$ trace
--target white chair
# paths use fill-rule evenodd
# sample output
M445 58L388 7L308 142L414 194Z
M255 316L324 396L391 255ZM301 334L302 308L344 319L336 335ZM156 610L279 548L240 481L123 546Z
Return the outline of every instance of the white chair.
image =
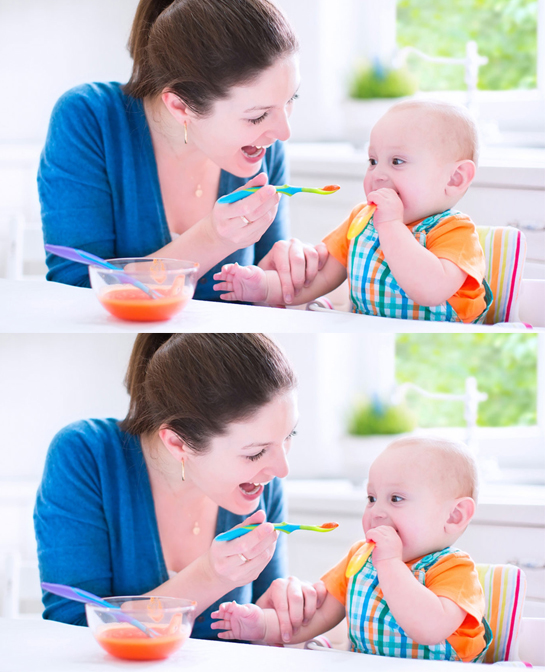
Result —
M7 278L14 280L45 280L47 268L45 262L45 254L41 223L28 223L21 212L13 212L8 215L8 245Z
M3 583L2 597L2 607L1 616L8 618L33 618L40 617L42 612L41 599L42 595L37 561L23 560L21 554L18 550L11 550L7 552L5 563L5 574ZM23 604L29 605L33 608L29 613L21 611Z

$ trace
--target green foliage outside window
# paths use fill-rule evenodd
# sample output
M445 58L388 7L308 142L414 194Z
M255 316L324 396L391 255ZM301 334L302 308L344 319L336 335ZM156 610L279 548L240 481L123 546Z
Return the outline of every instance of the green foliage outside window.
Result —
M469 376L476 376L479 390L489 395L489 400L479 403L478 426L498 427L536 424L537 388L537 334L399 334L396 339L396 383L412 382L429 391L462 394L465 389L465 379ZM419 427L465 427L462 402L426 399L409 390L406 401L416 415Z
M536 89L538 0L461 0L457 3L446 0L397 0L397 43L399 47L412 46L431 56L464 57L466 41L476 40L480 54L489 58L489 64L480 67L478 88L483 90ZM442 90L465 90L464 69L461 65L430 64L411 54L407 62L418 80L422 91Z

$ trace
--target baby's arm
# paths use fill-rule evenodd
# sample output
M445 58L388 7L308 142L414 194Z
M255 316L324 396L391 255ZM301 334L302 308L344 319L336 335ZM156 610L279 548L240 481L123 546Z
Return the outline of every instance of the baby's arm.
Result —
M467 277L466 273L451 261L439 258L417 241L403 222L403 205L394 189L384 188L368 194L368 201L378 204L374 217L374 225L378 232L382 251L387 262L398 284L414 302L424 306L436 306L447 300L460 289Z
M438 596L418 581L402 559L402 543L395 529L388 526L381 526L370 530L366 536L367 541L374 541L376 545L372 555L373 562L378 574L379 583L391 613L399 625L411 639L422 645L432 645L443 641L449 637L459 628L468 613L450 599Z
M283 294L281 281L276 271L265 271L255 266L242 267L237 264L228 264L222 267L222 271L214 275L214 279L221 282L213 286L215 290L224 291L220 298L232 301L247 301L272 305L281 305L285 303ZM318 273L309 287L303 288L289 305L300 305L313 300L337 288L346 278L346 268L330 254L324 266Z
M283 640L276 611L272 609L263 610L255 604L239 605L234 602L221 604L218 611L212 612L212 618L218 620L212 624L212 629L225 630L217 635L223 639L241 639L249 641L259 641L270 644L287 643L293 644L306 641L335 627L345 617L345 606L328 593L326 599L307 625L302 627L290 638Z

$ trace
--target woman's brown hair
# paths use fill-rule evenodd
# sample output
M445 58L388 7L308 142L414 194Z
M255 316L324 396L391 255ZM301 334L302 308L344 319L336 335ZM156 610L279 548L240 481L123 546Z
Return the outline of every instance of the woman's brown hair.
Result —
M291 28L282 13L268 0L159 0L141 0L136 11L128 46L134 62L131 78L124 88L125 93L136 98L152 97L161 93L166 89L174 93L196 114L207 115L214 101L227 97L230 87L251 81L280 57L297 51L297 41Z
M206 450L211 439L224 433L229 423L245 420L278 395L295 387L296 381L292 368L285 356L271 339L261 334L151 334L137 334L125 379L130 398L130 405L127 417L119 424L123 430L136 435L148 434L166 426L171 429L190 447L197 451Z

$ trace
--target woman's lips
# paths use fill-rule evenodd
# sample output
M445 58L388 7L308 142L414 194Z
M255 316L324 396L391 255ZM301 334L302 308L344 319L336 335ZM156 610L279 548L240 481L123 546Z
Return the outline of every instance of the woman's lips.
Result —
M264 489L265 484L259 483L242 483L239 485L239 489L243 497L248 501L252 501L260 497Z
M250 163L256 163L262 160L265 155L266 151L266 147L262 146L263 147L256 146L250 145L252 146L246 146L241 148L241 152L244 158Z

